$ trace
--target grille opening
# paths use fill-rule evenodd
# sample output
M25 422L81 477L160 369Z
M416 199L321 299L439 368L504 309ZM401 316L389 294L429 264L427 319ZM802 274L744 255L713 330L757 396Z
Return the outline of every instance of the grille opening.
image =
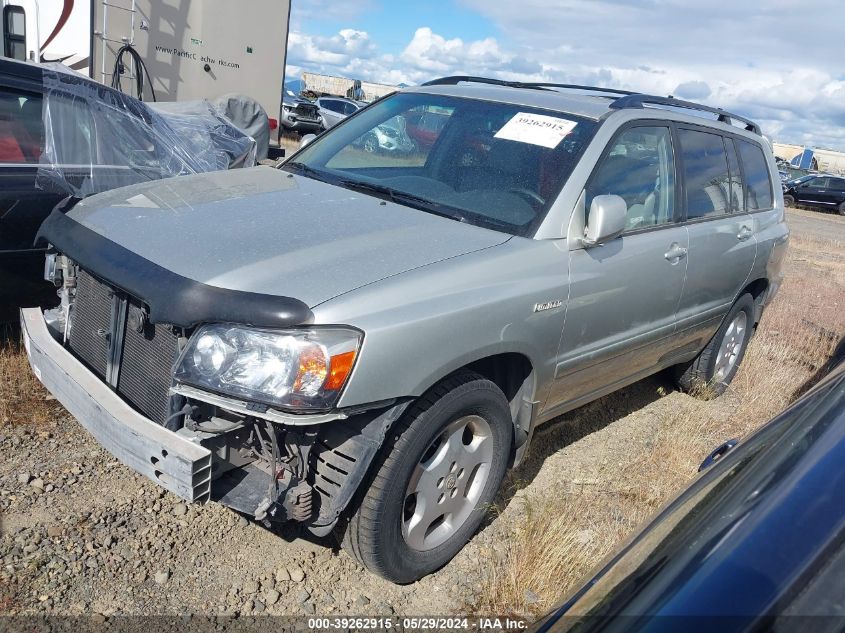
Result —
M121 346L115 357L120 360L115 390L129 404L145 416L162 425L166 422L170 414L170 392L173 366L178 356L178 336L169 328L161 324L140 323L140 328L131 326L126 315L133 311L143 311L143 304L138 300L118 292L85 271L80 269L77 279L77 292L74 304L69 346L74 355L105 381L113 344ZM121 315L121 311L114 308L125 300L127 309L123 311L121 323L114 323Z

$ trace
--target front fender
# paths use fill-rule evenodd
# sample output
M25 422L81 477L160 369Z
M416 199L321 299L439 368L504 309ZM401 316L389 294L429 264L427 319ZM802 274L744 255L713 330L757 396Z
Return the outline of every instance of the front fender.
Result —
M535 372L536 398L540 399L554 374L555 359L565 316L568 280L568 258L564 240L546 241L515 238L504 244L420 268L359 289L313 308L317 323L343 323L360 328L365 334L358 360L338 406L347 407L378 401L420 395L446 375L477 360L501 353L518 353L528 358ZM552 309L536 310L536 305L559 301L560 305Z

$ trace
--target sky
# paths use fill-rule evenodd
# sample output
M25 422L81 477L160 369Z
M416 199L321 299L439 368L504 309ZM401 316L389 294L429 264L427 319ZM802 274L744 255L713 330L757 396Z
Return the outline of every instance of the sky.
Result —
M381 83L414 85L438 76L468 74L526 81L545 81L595 85L690 99L748 116L758 122L767 136L776 141L845 150L845 4L839 0L814 0L811 5L790 0L743 0L723 5L695 0L443 0L390 2L386 0L292 0L286 79L298 78L303 69Z

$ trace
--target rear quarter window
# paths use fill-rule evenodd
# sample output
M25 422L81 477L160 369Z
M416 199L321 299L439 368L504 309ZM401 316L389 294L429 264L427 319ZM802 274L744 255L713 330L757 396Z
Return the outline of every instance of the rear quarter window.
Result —
M42 100L40 95L22 92L15 89L0 87L0 163L17 163L38 164L43 143Z
M737 144L744 170L746 195L746 207L748 211L766 210L773 208L773 197L769 172L766 159L761 147L748 141L738 140Z

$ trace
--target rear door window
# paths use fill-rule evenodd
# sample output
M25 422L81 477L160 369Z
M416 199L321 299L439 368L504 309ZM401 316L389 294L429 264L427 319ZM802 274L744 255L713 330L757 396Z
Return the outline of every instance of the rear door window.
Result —
M766 210L773 208L773 195L767 162L761 147L748 141L738 140L739 151L743 166L745 176L746 194L746 207L748 211Z
M826 189L828 186L829 178L825 177L817 177L819 178L814 178L804 183L804 187L812 189Z
M841 178L829 178L829 188L834 190L841 191L845 190L845 179Z
M0 163L38 163L41 153L43 132L42 113L42 96L0 87Z
M687 219L692 220L723 215L730 211L729 191L730 179L724 142L721 135L688 129L680 129L679 134L685 179Z

